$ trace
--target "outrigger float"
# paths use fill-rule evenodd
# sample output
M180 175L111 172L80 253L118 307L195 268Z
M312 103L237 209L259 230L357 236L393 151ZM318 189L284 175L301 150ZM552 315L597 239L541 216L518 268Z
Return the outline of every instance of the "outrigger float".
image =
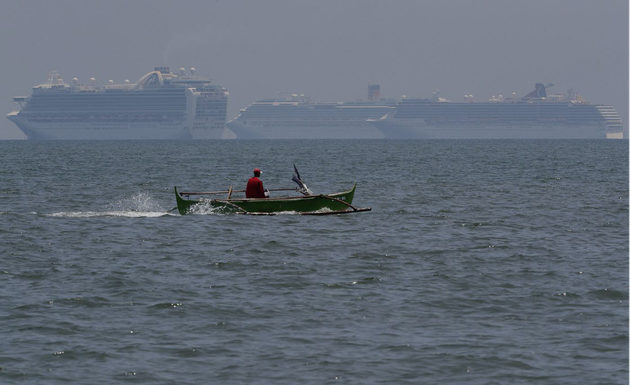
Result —
M339 214L371 211L371 208L358 208L352 205L356 186L356 181L350 190L331 194L325 194L263 198L231 198L232 193L242 192L246 190L234 190L206 192L179 192L175 186L175 192L178 210L181 215L185 215L195 211L195 206L209 206L223 213L229 213L253 215L276 215L280 213L290 212L302 215L318 215ZM198 200L190 199L191 196L216 194L224 194L227 193L227 199L202 199ZM269 191L301 191L298 189L270 189Z

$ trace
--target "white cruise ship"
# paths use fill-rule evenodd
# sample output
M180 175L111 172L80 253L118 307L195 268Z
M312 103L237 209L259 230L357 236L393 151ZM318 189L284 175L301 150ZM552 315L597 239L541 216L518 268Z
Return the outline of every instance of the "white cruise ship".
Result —
M171 72L168 67L156 67L154 71L147 73L135 83L114 84L111 79L103 88L95 86L95 78L90 79L92 85L81 85L75 77L72 85L66 84L55 70L51 74L47 83L33 87L32 96L13 97L21 108L6 115L31 140L99 140L142 139L221 139L226 121L228 92L224 87L211 84L210 79L195 75L195 69L191 68L188 73L183 67L178 75Z
M368 121L368 119L382 117L395 105L395 101L380 98L380 86L371 84L368 88L368 101L326 103L319 103L311 102L310 98L295 94L289 98L261 100L240 111L240 115L228 122L226 126L235 133L238 139L379 139L385 136Z
M487 102L476 103L472 95L466 95L464 103L453 103L441 98L436 92L431 99L404 98L394 108L381 118L369 120L388 138L470 139L527 139L550 138L559 139L602 138L623 139L623 129L620 117L613 107L608 105L591 104L585 101L576 93L569 89L568 95L547 95L546 89L554 85L537 83L535 90L518 100L513 92L512 98L493 97Z

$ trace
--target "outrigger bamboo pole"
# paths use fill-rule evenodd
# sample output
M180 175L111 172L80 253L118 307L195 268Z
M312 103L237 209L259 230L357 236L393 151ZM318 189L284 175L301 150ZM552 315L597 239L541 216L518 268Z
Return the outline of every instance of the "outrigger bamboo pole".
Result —
M188 195L203 195L222 194L226 194L230 192L230 190L224 190L226 191L222 191L200 192L179 192L177 193L181 196ZM284 189L268 189L268 191L297 191L297 189L295 188L288 188ZM232 193L239 193L246 192L246 190L232 190Z
M359 210L354 206L342 200L330 196L324 195L320 195L323 197L343 204L351 208L355 211Z
M370 211L373 209L369 208L358 208L355 210L329 211L323 212L299 212L294 214L301 215L317 216L324 215L334 215L352 213ZM249 215L265 216L283 215L280 213L275 213L253 212L243 212L236 214Z

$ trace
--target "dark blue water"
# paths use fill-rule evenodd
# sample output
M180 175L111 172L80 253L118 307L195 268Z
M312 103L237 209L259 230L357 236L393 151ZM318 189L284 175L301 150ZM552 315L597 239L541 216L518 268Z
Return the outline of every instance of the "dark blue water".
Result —
M628 383L628 141L337 141L97 142L0 142L0 383L149 383L153 384L246 383L329 383L606 384ZM358 182L355 204L374 211L347 215L315 217L292 215L261 217L216 214L209 210L189 217L166 213L175 206L173 186L194 190L225 190L231 185L242 189L255 166L262 168L266 188L290 187L293 163L316 194L341 191Z

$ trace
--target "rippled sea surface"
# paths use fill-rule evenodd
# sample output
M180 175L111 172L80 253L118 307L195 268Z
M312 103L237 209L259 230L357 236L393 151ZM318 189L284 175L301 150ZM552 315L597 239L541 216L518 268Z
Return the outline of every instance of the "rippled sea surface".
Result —
M508 141L388 141L0 142L0 383L141 383L162 384L321 383L611 384L628 382L628 202L628 141ZM201 191L243 188L254 167L261 167L266 188L292 187L293 164L298 165L302 178L316 194L343 191L357 181L356 206L373 208L371 212L333 216L282 215L258 217L216 214L209 210L185 217L169 211L176 205L172 186Z

